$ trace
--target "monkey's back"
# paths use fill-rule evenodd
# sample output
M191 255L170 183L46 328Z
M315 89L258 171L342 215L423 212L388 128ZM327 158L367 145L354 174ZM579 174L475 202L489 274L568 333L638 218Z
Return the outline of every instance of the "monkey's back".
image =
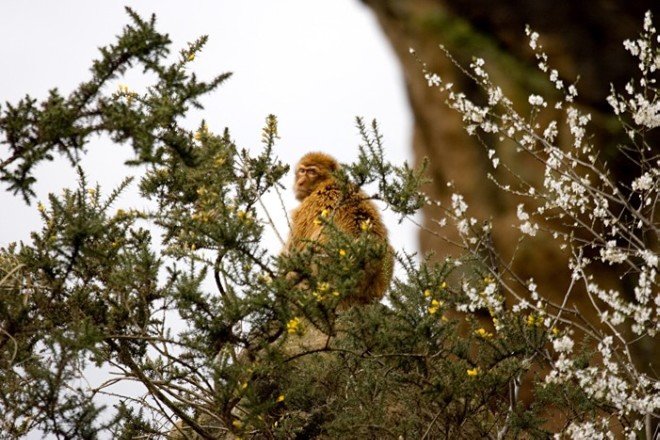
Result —
M325 226L321 220L324 217L344 233L356 238L362 233L368 233L382 242L386 249L384 256L380 260L368 261L363 269L365 274L357 289L350 297L349 303L366 303L382 297L389 285L392 276L393 260L393 250L389 244L387 231L377 207L361 190L349 188L348 192L342 192L338 185L330 178L327 182L319 184L317 189L304 199L299 206L292 214L292 226L291 239L287 246L289 250L295 249L300 250L314 241L322 243L328 240L324 231Z

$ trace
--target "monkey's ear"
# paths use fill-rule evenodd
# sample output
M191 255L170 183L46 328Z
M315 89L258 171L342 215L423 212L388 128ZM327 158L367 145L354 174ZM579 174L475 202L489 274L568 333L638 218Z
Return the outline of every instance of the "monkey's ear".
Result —
M341 167L338 161L331 156L321 153L322 154L327 167L331 172L334 172L340 169Z

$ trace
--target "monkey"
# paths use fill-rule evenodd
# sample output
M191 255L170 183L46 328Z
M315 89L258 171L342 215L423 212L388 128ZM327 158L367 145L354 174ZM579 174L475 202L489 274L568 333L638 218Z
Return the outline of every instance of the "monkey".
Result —
M360 188L349 185L348 191L342 191L333 174L340 169L340 164L332 157L322 152L312 152L303 156L295 167L293 192L300 204L291 214L291 232L285 248L285 254L294 250L300 251L314 243L324 243L327 238L324 229L326 225L319 221L319 217L326 217L332 221L337 229L350 236L357 237L362 233L368 233L374 238L382 242L386 249L384 256L378 261L369 261L364 268L364 276L354 291L349 293L343 301L344 305L364 304L380 300L389 286L391 279L394 260L394 252L389 244L387 231L377 207Z

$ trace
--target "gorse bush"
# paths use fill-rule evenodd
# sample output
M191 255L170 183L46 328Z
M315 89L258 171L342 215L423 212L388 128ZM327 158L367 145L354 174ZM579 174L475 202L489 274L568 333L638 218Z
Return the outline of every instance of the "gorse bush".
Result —
M92 133L107 133L116 143L129 143L135 154L128 164L147 166L138 188L152 209L116 208L117 200L131 179L106 195L79 168L79 185L36 205L44 224L28 244L12 244L0 251L0 430L4 439L39 433L59 438L498 438L568 436L582 438L650 436L660 407L658 378L639 371L628 347L638 338L655 336L658 329L657 242L658 150L644 139L660 122L656 77L660 55L649 15L640 40L625 43L640 64L642 79L609 99L630 137L629 154L639 172L630 183L613 180L586 133L589 117L573 104L577 89L564 85L539 51L540 66L565 96L554 105L566 114L566 122L537 123L549 101L537 95L530 96L531 116L521 116L488 76L480 59L467 72L488 94L488 106L478 106L428 71L429 83L447 94L449 104L463 113L467 131L477 136L484 131L515 143L518 154L530 154L546 167L542 184L520 180L520 187L501 187L530 199L519 207L520 235L545 235L570 251L571 286L582 284L602 322L582 321L579 311L566 307L572 288L558 305L544 297L544 287L507 270L489 239L489 222L471 218L463 196L455 194L443 225L456 222L465 251L464 258L441 260L396 252L400 271L383 302L342 308L370 260L383 255L383 246L365 233L352 238L326 218L327 242L284 255L264 247L260 239L274 214L267 211L261 198L284 189L280 181L290 168L276 159L277 119L268 115L259 155L237 148L228 130L218 136L202 120L193 132L179 125L200 97L219 86L227 74L203 83L189 69L205 38L192 43L171 63L169 38L155 30L155 20L146 21L128 10L132 22L92 66L93 77L65 98L55 91L41 104L28 97L0 112L1 143L7 147L0 174L8 189L32 201L35 165L63 154L76 166ZM405 218L432 202L421 192L425 171L386 162L379 128L357 119L361 140L358 162L344 165L335 177L345 192L356 186L376 188L371 197ZM602 287L590 269L595 260L622 267L633 285L634 297ZM153 84L141 95L123 86L107 94L104 87L135 66L153 74ZM568 150L555 144L558 130L567 130L574 141ZM87 372L94 366L107 375L98 383L88 383ZM486 147L495 167L508 165L495 148ZM306 279L303 286L285 276L293 271ZM532 48L539 48L536 35L530 31Z

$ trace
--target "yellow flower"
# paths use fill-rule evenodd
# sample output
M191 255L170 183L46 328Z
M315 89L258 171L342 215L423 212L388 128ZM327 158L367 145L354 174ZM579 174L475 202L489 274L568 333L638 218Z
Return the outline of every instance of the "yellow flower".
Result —
M339 250L339 255L340 257L344 257L346 254L346 250L342 249Z
M190 53L187 58L187 59L189 62L194 60L195 58L195 53Z
M204 135L208 134L208 127L206 123L204 121L201 126L199 130L194 133L194 139L198 141L201 140Z
M428 311L431 314L435 314L443 303L440 301L434 299L434 300L431 301L431 306L429 306Z
M531 314L527 316L526 320L526 324L531 327L532 326L533 326L535 322L535 318L533 314Z
M246 389L248 385L248 384L249 383L245 382L241 384L241 389Z
M320 216L324 218L328 217L329 213L329 210L327 209L323 209L321 212Z
M467 370L467 375L471 377L473 377L477 376L480 372L479 368L477 367L475 367L475 368Z
M424 292L424 296L428 298L429 297L431 296L432 292L428 289L427 288Z
M294 317L294 318L287 322L287 332L290 334L294 334L299 332L300 325L301 323L300 318L296 317Z
M365 232L371 230L372 226L370 218L366 220L361 222L360 227L363 232Z
M318 290L322 292L326 291L330 288L329 283L325 282L320 282L322 283L318 283Z
M543 325L545 319L541 316L536 317L534 314L531 314L527 316L526 320L526 324L531 327L535 325L539 326Z
M243 423L239 420L233 420L232 423L233 426L237 428L241 428L243 425Z
M285 396L281 394L277 397L276 402L281 402L285 400Z
M479 328L479 329L475 331L475 333L476 335L485 339L488 339L493 337L493 334L489 332L488 332L483 328Z
M557 336L560 332L558 328L556 327L552 327L551 331L553 335Z
M447 283L443 281L440 285L440 289L445 289L447 287Z
M336 297L339 297L340 296L340 292L338 291L333 291L332 295Z
M320 219L316 218L316 220L315 218L313 222L315 226L316 224L317 226L322 224L322 221Z

